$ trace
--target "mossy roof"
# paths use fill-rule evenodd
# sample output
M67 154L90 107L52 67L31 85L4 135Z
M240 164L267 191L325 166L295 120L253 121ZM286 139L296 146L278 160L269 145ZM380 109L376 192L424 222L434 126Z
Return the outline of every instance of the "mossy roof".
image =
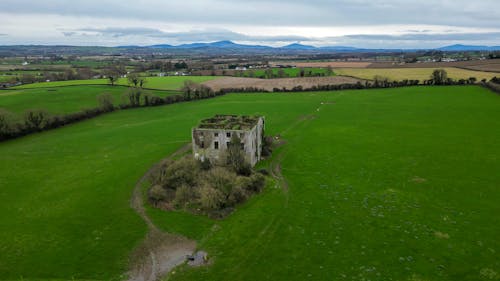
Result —
M197 128L204 129L214 129L235 130L249 130L256 126L260 117L261 116L231 115L215 115L214 117L202 120Z

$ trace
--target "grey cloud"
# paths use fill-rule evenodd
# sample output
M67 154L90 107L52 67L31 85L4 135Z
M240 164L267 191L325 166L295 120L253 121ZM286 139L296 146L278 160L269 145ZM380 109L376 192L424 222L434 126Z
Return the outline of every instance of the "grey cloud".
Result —
M102 0L72 1L69 5L66 0L39 1L35 0L2 0L2 10L7 13L22 13L51 14L108 18L151 20L174 23L251 24L256 26L265 25L298 26L327 26L401 24L419 24L461 26L492 27L496 28L500 27L500 9L490 8L497 6L498 0L482 0L480 4L466 0L445 1L427 0L421 0L416 3L412 0L311 0L307 1L297 0L282 1L278 0L250 0L244 1L222 0L190 0L180 1L146 0L132 5L129 1L115 0Z
M161 31L161 30L149 28L133 27L122 28L120 27L95 28L88 27L86 28L82 28L75 31L72 31L73 35L77 32L92 33L107 36L116 37L133 36L135 35L151 37L165 37L166 33Z
M366 41L377 40L404 41L469 41L492 40L500 40L500 32L492 32L490 33L447 33L439 34L417 33L398 35L349 35L343 36L346 38Z
M83 28L69 32L62 32L66 36L71 36L78 34L88 36L94 35L116 37L135 36L148 37L169 40L174 40L180 42L208 42L224 40L245 41L276 42L286 42L309 41L312 39L306 37L290 35L270 36L252 36L239 33L224 29L193 30L186 32L165 32L159 29L147 28L125 27L127 28L106 27L108 28Z

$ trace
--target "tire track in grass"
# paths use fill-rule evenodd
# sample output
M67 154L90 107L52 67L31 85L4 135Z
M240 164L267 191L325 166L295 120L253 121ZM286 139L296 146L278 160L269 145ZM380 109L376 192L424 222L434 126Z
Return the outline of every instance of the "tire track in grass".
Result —
M192 254L196 248L196 241L188 239L179 235L175 235L163 232L156 226L146 212L144 206L143 187L153 172L158 168L160 163L167 160L175 158L187 152L191 147L191 143L185 145L169 156L150 168L136 184L131 199L131 206L144 221L148 227L148 233L143 241L133 252L130 259L130 269L128 273L128 281L154 281L165 275L175 267L181 264L186 260L186 256Z

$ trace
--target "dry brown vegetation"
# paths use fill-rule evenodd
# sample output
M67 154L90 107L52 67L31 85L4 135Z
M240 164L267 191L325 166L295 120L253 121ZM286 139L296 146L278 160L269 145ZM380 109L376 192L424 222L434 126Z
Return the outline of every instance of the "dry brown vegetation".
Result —
M474 60L468 61L446 62L438 62L406 63L386 61L334 61L312 62L299 62L295 61L285 62L270 62L270 66L283 65L293 65L297 67L322 67L324 68L330 66L334 68L451 68L449 67L461 68L480 71L495 72L500 72L500 59L491 59L487 60Z
M436 62L414 63L403 63L403 64L395 62L375 62L368 65L367 68L452 68L450 67L482 71L495 72L500 72L500 59L493 59L489 60L474 60L468 61L446 62Z
M202 83L216 91L231 88L245 88L249 87L261 89L268 91L272 91L275 88L291 90L295 87L300 86L304 88L310 88L314 86L325 85L354 84L362 80L354 78L341 76L335 76L331 77L315 77L293 78L271 79L246 78L232 77L226 77Z
M344 75L348 76L357 77L361 79L366 79L370 80L377 76L385 77L392 81L400 81L407 79L424 81L430 79L431 75L435 69L433 68L421 67L423 68L362 68L355 69L353 68L343 68L335 69L335 72L340 75ZM495 76L500 76L500 73L477 71L467 69L452 67L442 68L447 71L448 77L456 80L463 79L467 79L470 77L475 77L479 81L483 79L489 80Z
M195 213L202 213L214 218L220 218L226 216L232 211L234 206L243 202L254 194L260 192L264 186L265 182L264 176L258 173L253 173L250 167L249 173L240 173L243 171L231 163L226 166L212 166L208 161L202 162L196 160L190 155L175 161L171 160L165 160L151 176L150 180L152 185L148 192L149 201L156 207L167 210L178 209L183 209ZM239 144L237 147L239 152Z

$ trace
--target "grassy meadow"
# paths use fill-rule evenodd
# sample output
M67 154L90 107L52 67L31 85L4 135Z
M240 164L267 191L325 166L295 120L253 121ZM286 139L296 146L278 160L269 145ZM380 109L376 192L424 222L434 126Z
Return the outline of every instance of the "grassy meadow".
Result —
M190 80L199 83L210 80L214 79L217 77L207 76L169 76L165 77L147 77L146 82L145 88L163 90L179 90L183 85L185 80ZM21 85L12 88L16 89L27 89L45 87L55 87L77 85L106 85L110 82L106 79L91 79L89 80L76 80L62 81L44 82L29 84ZM128 86L129 84L127 78L120 78L116 84L119 85Z
M108 93L112 95L114 100L115 105L119 105L122 101L122 96L128 91L127 87L103 85L87 85L85 86L80 85L76 86L63 86L48 88L34 88L14 90L4 90L0 91L0 107L15 113L18 117L22 117L22 113L28 109L43 109L53 114L63 114L75 112L83 109L94 108L98 106L97 97L104 93ZM178 93L173 91L153 90L147 90L146 92L163 97L167 95Z
M261 114L266 116L266 134L280 134L287 142L268 161L279 161L287 184L284 190L271 179L265 191L240 207L227 219L217 221L181 212L165 212L147 207L149 214L162 229L195 239L214 261L210 266L193 269L183 266L168 276L168 280L487 280L500 274L500 206L499 173L500 111L499 96L485 89L475 86L449 87L420 87L349 91L276 94L232 94L213 99L151 108L142 108L116 112L59 129L0 143L0 257L0 280L42 280L67 279L120 280L127 267L127 257L146 232L146 226L128 205L135 183L153 164L190 141L190 130L201 119L217 114Z
M335 68L334 70L336 74L341 75L351 76L363 79L372 79L377 75L389 78L389 79L399 81L406 79L411 80L420 80L420 82L430 79L430 77L435 68L388 68L384 69L376 68ZM447 72L449 77L456 80L463 79L467 79L470 77L476 77L479 81L483 79L489 80L495 76L499 77L500 73L477 71L450 67L444 68Z

